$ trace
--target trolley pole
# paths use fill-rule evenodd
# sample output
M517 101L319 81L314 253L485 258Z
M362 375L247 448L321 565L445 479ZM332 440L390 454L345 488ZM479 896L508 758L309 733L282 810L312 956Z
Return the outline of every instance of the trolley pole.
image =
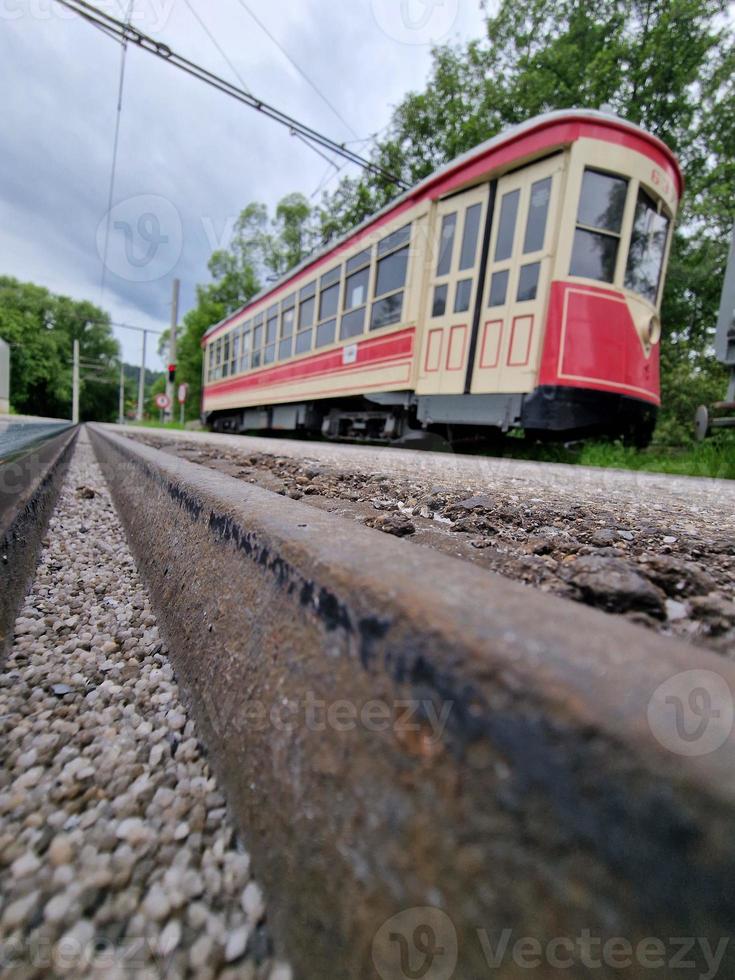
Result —
M169 405L165 412L165 421L170 422L174 419L173 407L176 396L175 381L175 371L177 351L177 330L180 284L178 277L173 279L169 351L168 379L166 385L166 391L169 401Z
M119 397L119 401L118 424L124 424L124 411L125 389L125 383L124 364L121 359L120 368Z
M139 378L138 401L136 416L136 420L141 422L143 419L145 392L146 353L146 346L147 332L144 328L143 332L142 349L142 358Z
M73 364L72 393L72 420L73 424L79 424L79 399L80 377L80 347L78 338L73 340Z

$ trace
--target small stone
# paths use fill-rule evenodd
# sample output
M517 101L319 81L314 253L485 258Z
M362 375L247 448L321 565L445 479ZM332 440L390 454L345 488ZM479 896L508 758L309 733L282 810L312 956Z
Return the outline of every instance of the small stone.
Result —
M176 919L172 919L166 925L158 938L157 944L157 950L160 956L169 956L177 948L181 941L182 935L182 927L180 921Z
M183 729L186 723L186 717L183 713L172 710L168 712L166 718L167 724L172 731L177 731Z
M243 891L241 899L241 905L251 923L256 924L263 918L265 912L265 907L262 892L259 886L256 882L250 881Z
M574 558L562 564L560 573L564 580L578 588L587 603L615 612L640 611L648 613L658 618L665 617L664 594L626 562L616 558L596 555L588 555Z
M672 599L667 599L665 604L666 608L667 619L670 621L676 621L687 618L689 611L686 604Z
M180 822L176 827L174 831L174 840L180 841L184 839L189 836L190 832L189 825L185 822Z
M147 915L148 915L156 921L161 921L168 916L170 909L170 903L165 893L159 884L154 884L151 887L143 903L143 908Z
M136 817L130 817L121 821L118 825L116 831L117 838L125 841L134 846L143 842L149 839L150 833L143 820Z
M74 852L70 837L64 833L53 838L48 849L48 856L51 863L56 867L71 863Z
M41 863L38 857L31 851L26 851L11 864L11 873L14 878L18 879L26 877L34 873L40 869Z
M406 517L399 513L387 513L379 515L372 523L373 527L385 533L400 537L407 536L414 534L416 530L415 525Z
M206 934L203 934L195 941L191 947L189 955L190 966L196 971L201 971L206 965L212 953L214 945L213 939Z
M292 976L293 976L291 967L287 964L275 962L271 970L268 980L292 980Z
M51 923L60 923L66 920L69 916L70 911L75 908L75 904L71 895L65 891L57 894L48 901L44 909L44 919Z
M224 958L227 963L233 962L244 955L250 933L250 929L248 925L244 925L229 933L225 948Z
M73 693L73 689L69 686L65 684L54 684L51 689L53 694L60 697L64 696L68 694Z
M27 895L15 900L8 905L2 915L2 924L8 931L12 931L24 925L27 920L35 908L39 898L39 891L33 891Z

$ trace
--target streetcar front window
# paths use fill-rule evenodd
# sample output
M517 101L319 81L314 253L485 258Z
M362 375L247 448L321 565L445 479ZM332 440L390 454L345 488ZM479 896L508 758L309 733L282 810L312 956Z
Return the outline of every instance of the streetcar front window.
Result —
M660 209L660 206L641 188L638 193L634 222L625 275L625 286L641 295L652 303L656 304L664 261L670 220Z
M569 274L611 283L614 279L624 211L629 181L622 177L585 168L579 204Z

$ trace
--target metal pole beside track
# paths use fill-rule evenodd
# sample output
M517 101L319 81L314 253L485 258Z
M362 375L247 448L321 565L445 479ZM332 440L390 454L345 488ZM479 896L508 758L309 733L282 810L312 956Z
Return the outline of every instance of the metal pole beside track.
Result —
M79 424L79 399L80 377L80 348L78 339L74 339L73 344L73 367L72 390L72 420L73 424Z
M136 420L140 422L143 420L145 389L146 353L147 330L143 330L142 350L140 374L139 378L138 401L136 416Z

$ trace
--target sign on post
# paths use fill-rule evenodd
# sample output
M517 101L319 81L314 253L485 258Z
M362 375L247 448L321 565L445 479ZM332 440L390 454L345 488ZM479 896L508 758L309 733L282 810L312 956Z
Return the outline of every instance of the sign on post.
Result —
M156 395L155 402L158 408L162 410L166 410L170 405L170 400L165 393L160 393Z

